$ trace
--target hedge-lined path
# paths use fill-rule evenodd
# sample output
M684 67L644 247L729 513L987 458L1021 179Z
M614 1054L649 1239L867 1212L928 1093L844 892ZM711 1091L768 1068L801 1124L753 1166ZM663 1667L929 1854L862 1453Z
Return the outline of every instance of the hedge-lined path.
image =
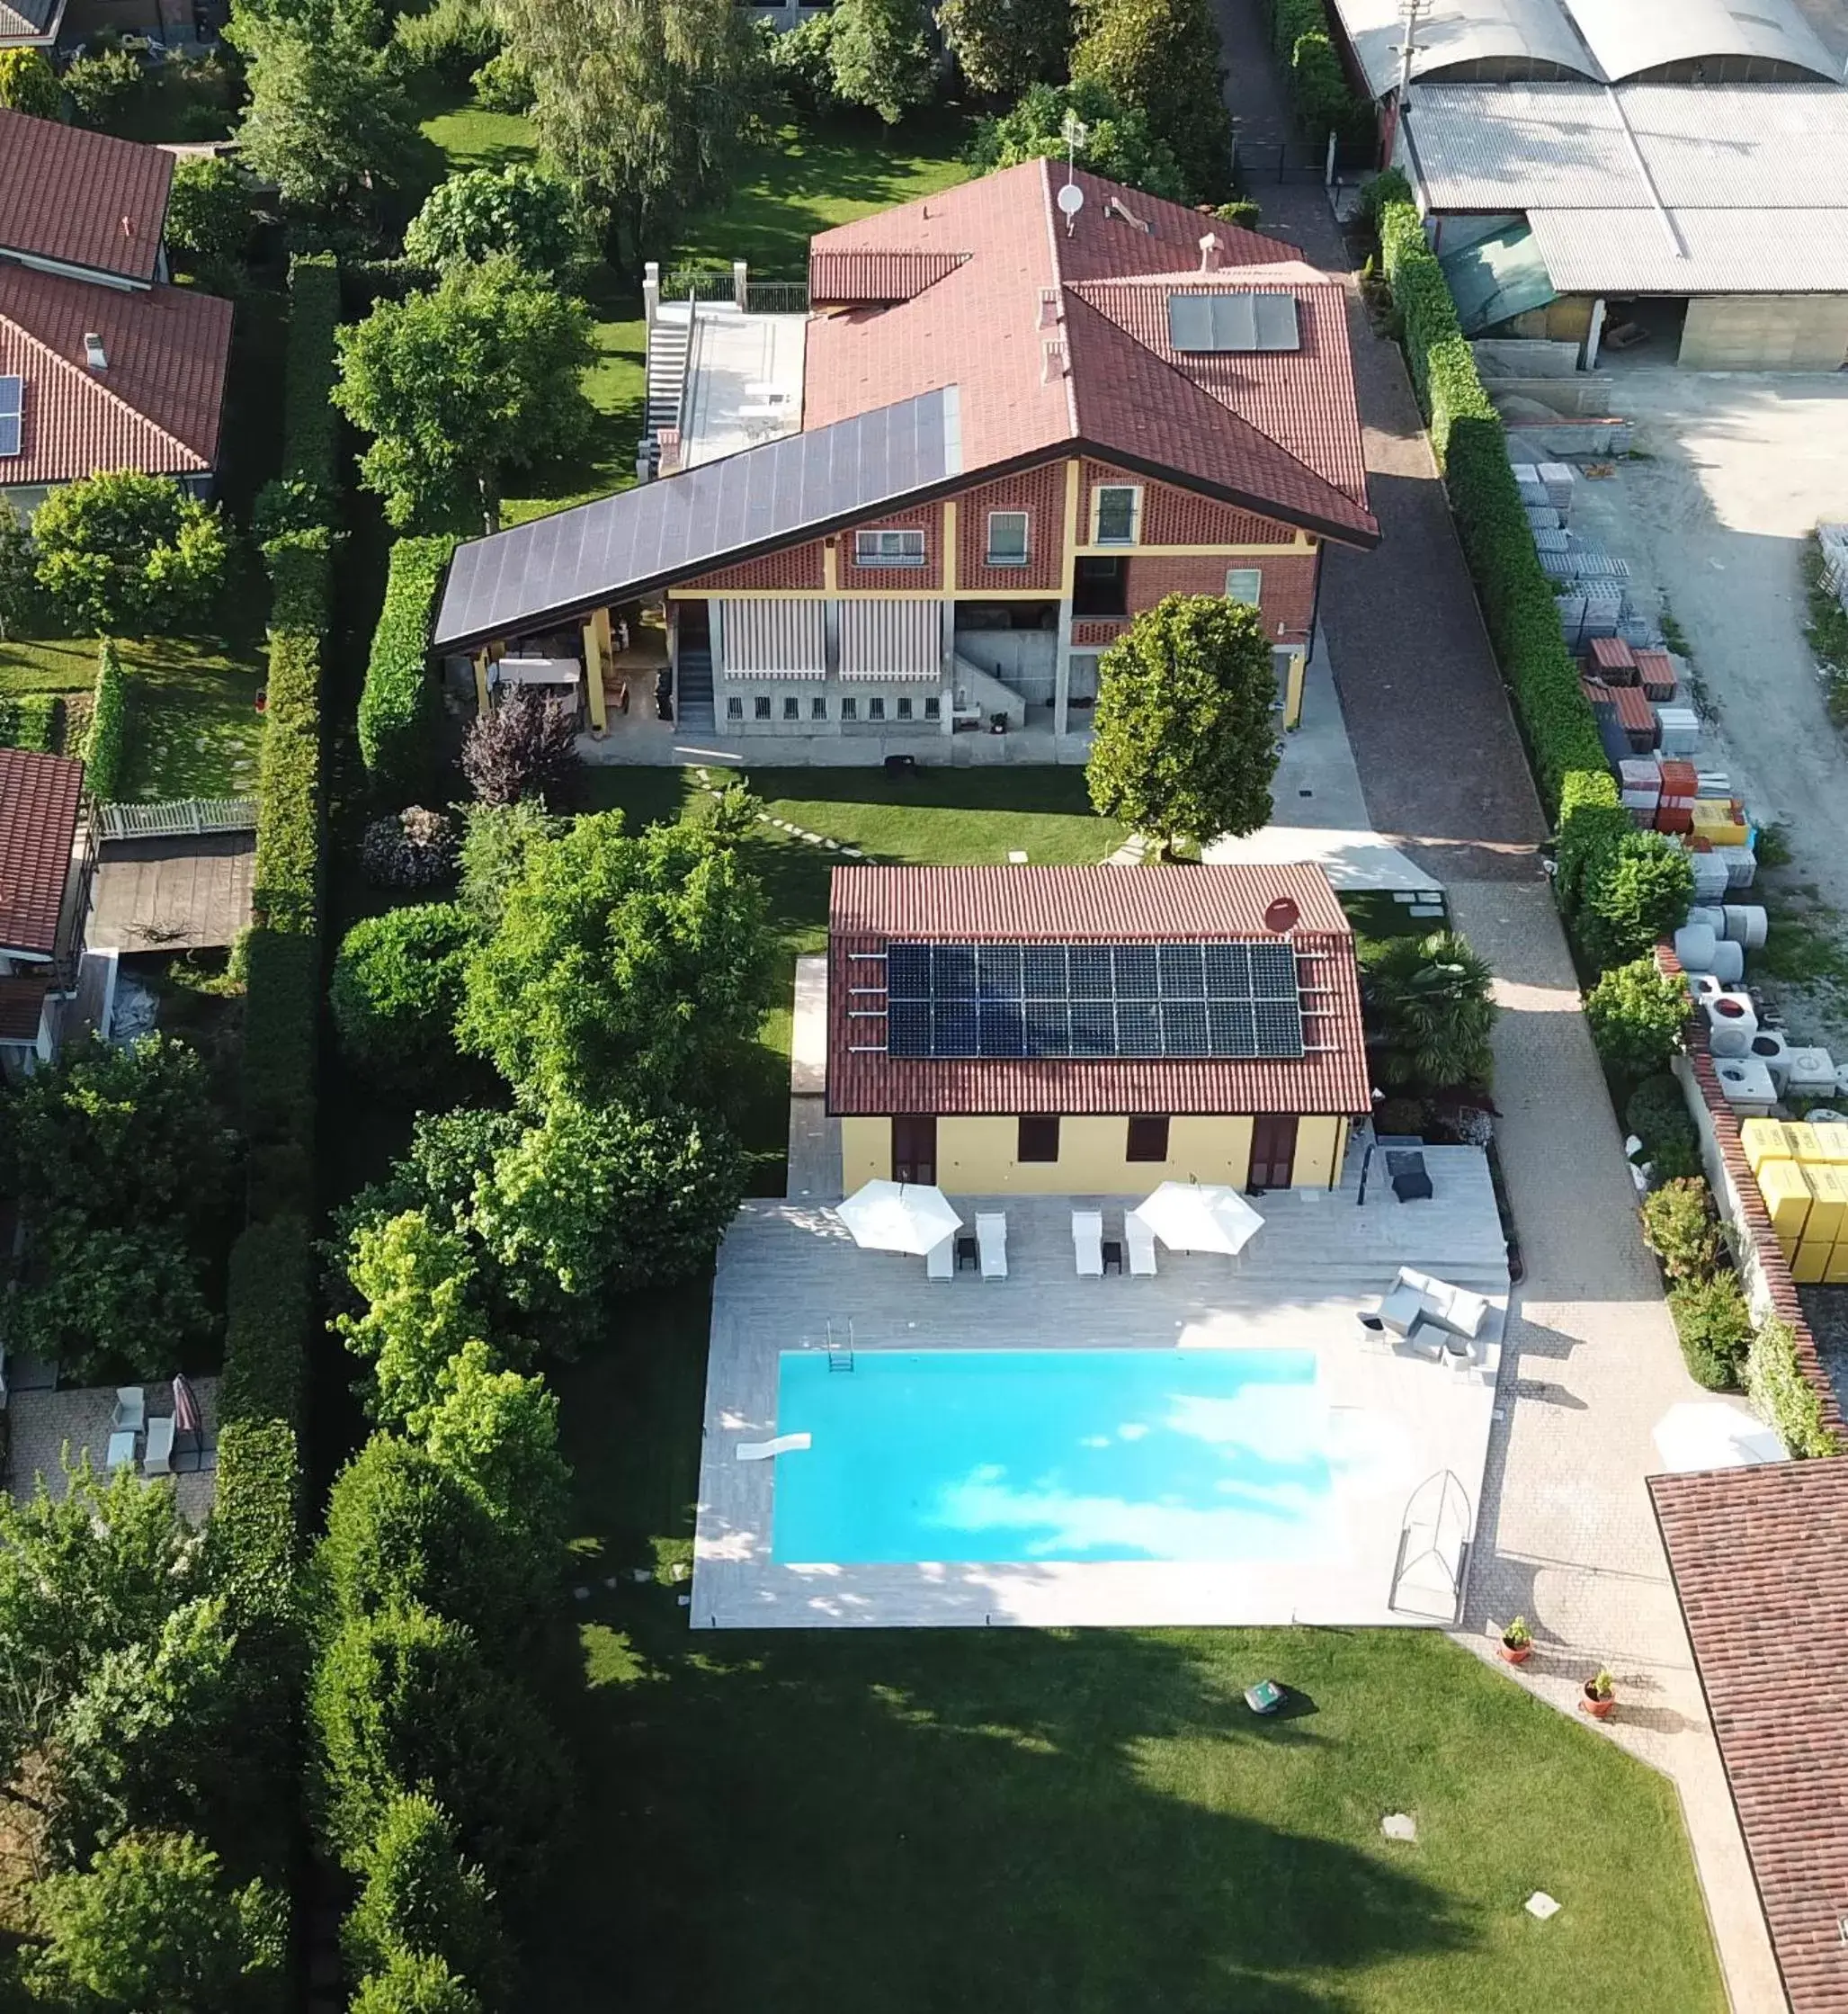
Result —
M1518 1680L1563 1711L1575 1712L1582 1681L1602 1666L1616 1678L1620 1703L1609 1735L1674 1780L1736 2014L1772 2014L1785 2005L1643 1478L1658 1466L1651 1429L1671 1405L1702 1395L1684 1369L1656 1267L1640 1240L1633 1189L1566 943L1545 882L1453 883L1449 891L1454 923L1494 969L1500 1014L1495 1035L1498 1147L1526 1272L1513 1301L1460 1641L1485 1658L1495 1658L1494 1625L1524 1616L1537 1646Z
M1349 278L1349 317L1371 507L1381 524L1381 545L1370 554L1329 547L1318 613L1331 646L1341 703L1359 765L1371 826L1441 880L1527 879L1539 872L1535 849L1548 830L1485 629L1404 363L1396 345L1375 336L1357 287ZM1216 0L1228 75L1227 95L1244 138L1277 139L1290 129L1263 29L1260 0ZM1346 251L1320 183L1260 181L1250 191L1261 205L1263 226L1300 245L1310 262L1331 273L1348 273Z

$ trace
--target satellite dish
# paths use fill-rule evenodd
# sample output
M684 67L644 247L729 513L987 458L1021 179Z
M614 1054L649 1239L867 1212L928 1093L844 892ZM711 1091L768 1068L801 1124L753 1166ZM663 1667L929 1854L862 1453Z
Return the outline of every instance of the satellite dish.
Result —
M1286 896L1274 899L1267 907L1263 917L1267 929L1275 935L1286 935L1297 926L1300 919L1300 912L1298 904L1291 899Z
M1085 200L1083 189L1074 183L1068 183L1060 187L1056 200L1060 212L1069 219L1075 219L1085 204Z

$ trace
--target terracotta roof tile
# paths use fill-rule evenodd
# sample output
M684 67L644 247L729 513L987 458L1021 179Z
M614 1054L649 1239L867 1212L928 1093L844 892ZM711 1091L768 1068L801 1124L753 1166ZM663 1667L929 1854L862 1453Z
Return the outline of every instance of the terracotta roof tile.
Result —
M811 308L859 304L891 304L911 300L966 262L969 254L953 252L834 252L812 251L809 264L809 292Z
M0 951L50 956L56 950L59 918L77 826L84 774L80 762L0 747Z
M174 166L173 157L162 149L0 108L0 247L150 283L156 275Z
M0 374L18 374L24 381L21 454L0 463L0 482L12 485L62 481L119 467L174 475L207 472L216 465L233 314L231 302L191 289L160 286L144 291L107 287L0 263ZM86 363L85 336L93 332L102 338L108 368L94 372Z
M41 1024L45 999L49 989L49 980L25 978L0 978L0 1042L24 1043L35 1042Z
M1837 1458L1650 1479L1648 1486L1792 2014L1848 2014L1848 1695L1830 1650L1835 1621L1848 1607L1848 1459Z
M1103 866L980 868L837 867L831 880L828 1106L832 1114L1317 1114L1354 1115L1370 1108L1353 935L1326 878L1308 865L1162 868ZM1316 1052L1293 1060L897 1058L863 1049L865 1024L849 1021L857 966L892 942L1274 941L1263 920L1266 908L1281 895L1296 902L1301 920L1292 937L1300 961L1313 962L1314 985L1329 989L1325 1005L1305 1007L1305 1039Z

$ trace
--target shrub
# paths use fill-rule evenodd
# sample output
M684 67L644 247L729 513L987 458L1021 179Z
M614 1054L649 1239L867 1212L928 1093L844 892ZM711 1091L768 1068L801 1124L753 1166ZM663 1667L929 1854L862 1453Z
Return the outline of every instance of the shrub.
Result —
M335 961L329 990L330 1009L343 1045L351 1059L376 1078L408 1088L439 1081L455 1058L452 1027L461 1003L467 961L478 940L472 918L456 904L434 904L398 909L360 920L346 935Z
M1646 1159L1651 1162L1660 1181L1699 1175L1701 1168L1697 1132L1680 1084L1672 1074L1665 1073L1645 1079L1631 1097L1623 1113L1626 1128L1642 1141Z
M403 70L425 73L455 88L465 85L473 72L500 53L502 36L487 0L439 0L421 13L400 13L392 29L392 48Z
M476 71L471 83L478 103L487 111L517 116L531 112L535 99L535 89L530 70L517 51L503 49Z
M384 604L372 640L359 709L358 729L362 761L376 788L407 795L432 764L436 695L428 667L429 634L438 586L458 541L451 535L436 535L397 540L392 548Z
M1716 1272L1723 1261L1724 1249L1710 1192L1705 1182L1698 1178L1683 1178L1665 1183L1645 1198L1640 1210L1645 1242L1659 1258L1669 1279L1679 1282L1701 1278Z
M1751 1342L1745 1365L1745 1385L1755 1410L1776 1428L1794 1458L1820 1458L1843 1453L1838 1437L1826 1424L1821 1395L1805 1376L1797 1355L1794 1332L1788 1322L1775 1317L1767 1320Z
M362 864L368 879L377 886L406 891L425 890L441 884L456 873L460 846L452 820L442 813L414 805L397 814L367 824L361 848Z
M308 1347L314 1333L311 1246L306 1219L291 1212L248 1225L232 1246L228 1288L228 1316L224 1369L219 1403L220 1419L300 1423Z
M1351 89L1335 48L1323 0L1271 0L1272 48L1285 67L1286 86L1299 126L1311 139L1321 143L1332 129L1344 138L1365 137L1371 129L1371 111Z
M270 638L266 715L259 764L259 812L253 906L256 926L291 934L311 934L319 926L320 796L319 648L313 634L277 631Z
M251 191L244 176L231 161L209 154L181 158L174 165L164 233L166 246L185 255L191 264L210 266L235 260L243 253L252 228Z
M254 928L245 940L247 977L241 1070L246 1137L250 1142L251 1211L258 1218L280 1209L306 1209L312 1206L316 1061L321 984L321 949L317 937Z
M1752 1336L1751 1318L1737 1275L1727 1267L1701 1279L1684 1281L1669 1291L1668 1302L1690 1374L1708 1390L1727 1389L1737 1384L1740 1366Z
M98 801L113 801L121 796L127 761L128 686L115 640L104 640L100 648L92 717L85 750L85 783Z
M31 693L0 697L0 746L43 753L54 751L58 736L60 703L57 694Z
M133 54L118 45L107 45L68 63L61 82L76 110L77 123L103 131L146 86L143 73Z
M474 915L486 932L494 930L502 917L509 893L524 877L540 846L561 833L565 821L549 815L541 804L530 800L506 804L475 804L466 808L464 835L460 849L460 883L457 899Z
M1630 829L1592 856L1584 877L1576 917L1577 938L1587 959L1600 970L1643 957L1684 922L1694 888L1691 856L1678 843L1663 834Z
M1594 1043L1606 1068L1624 1077L1640 1078L1663 1070L1678 1048L1688 1011L1687 995L1682 983L1659 972L1653 958L1646 957L1607 970L1587 998L1585 1010Z
M461 766L478 801L488 806L504 806L530 800L558 804L568 791L578 766L576 722L570 711L529 689L514 688L486 714L470 722L461 750Z
M441 1959L494 2005L505 2000L512 1961L493 1895L480 1870L464 1862L458 1848L453 1827L439 1806L426 1795L401 1795L388 1806L370 1852L364 1886L340 1934L343 1951L353 1976L383 1972L397 1951Z
M1494 1070L1491 1038L1495 1016L1490 969L1458 933L1441 930L1423 938L1394 937L1370 947L1363 962L1362 987L1369 1046L1374 1050L1377 1081L1389 1090L1438 1090L1459 1086L1486 1085Z
M62 88L44 50L36 47L13 47L0 50L0 107L47 120L58 120L63 114Z

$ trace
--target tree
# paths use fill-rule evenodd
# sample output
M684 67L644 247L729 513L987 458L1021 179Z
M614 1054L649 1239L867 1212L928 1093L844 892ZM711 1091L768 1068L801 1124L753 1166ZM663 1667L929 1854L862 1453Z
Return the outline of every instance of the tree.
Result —
M570 265L582 248L583 232L576 201L567 183L531 166L516 162L499 168L480 168L451 175L433 190L405 233L405 255L427 270L439 273L458 263L479 264L502 254L530 273L555 278Z
M104 41L92 53L77 56L67 66L61 80L62 90L71 100L77 123L92 130L105 130L127 111L133 101L145 95L149 82L135 55L119 42Z
M353 205L378 189L397 184L414 141L415 122L408 101L379 53L353 33L240 12L237 39L249 58L247 78L250 97L237 135L242 163L258 176L274 181L290 204L323 211Z
M251 199L245 177L232 163L215 155L183 157L174 166L164 235L168 248L182 255L192 267L209 269L233 262L242 255L251 230Z
M1144 111L1155 135L1168 144L1181 166L1190 201L1215 201L1229 192L1233 130L1222 93L1224 76L1218 30L1205 0L1078 0L1082 35L1070 57L1072 79L1101 82L1122 104Z
M394 1950L382 1969L367 1975L362 1981L350 2005L350 2014L484 2014L484 2002L469 1983L456 1974L440 1956Z
M43 49L34 47L16 47L0 50L0 107L46 120L59 120L63 115L62 88Z
M347 1268L351 1284L365 1304L362 1314L335 1316L335 1326L353 1353L372 1365L366 1408L373 1419L421 1435L429 1412L439 1401L441 1371L466 1343L485 1334L487 1326L475 1297L475 1272L469 1241L456 1231L442 1228L423 1207L362 1223L354 1233Z
M510 50L532 80L534 121L544 151L568 178L608 207L629 255L639 259L646 246L666 239L680 214L721 197L732 181L740 151L759 130L764 65L751 22L733 0L506 0L501 13Z
M344 938L330 978L329 1006L343 1045L350 1058L378 1080L406 1088L437 1083L453 1071L456 1057L452 1031L463 996L467 964L478 935L472 917L457 904L424 904L389 910L358 921Z
M1432 1091L1486 1085L1494 1070L1490 1037L1495 1016L1490 970L1459 934L1444 930L1422 937L1393 937L1372 948L1362 962L1361 989L1376 1081L1390 1092Z
M492 1891L480 1869L461 1858L452 1825L439 1806L425 1795L398 1796L388 1808L371 1850L361 1896L342 1928L342 1947L350 1974L362 1977L388 1971L399 1953L441 1961L459 1979L466 1982L490 2005L500 2005L507 1993L512 1968L510 1954Z
M377 302L364 322L337 331L341 379L333 399L373 440L360 460L362 480L379 497L392 524L459 528L473 515L493 526L504 470L531 466L580 442L591 416L580 380L593 353L585 309L503 257L478 266L453 266L433 291Z
M36 577L36 557L25 523L5 497L0 496L0 641L28 629L42 595Z
M938 71L929 0L837 0L829 49L835 92L844 103L870 107L889 125L897 124L906 112L929 103L937 91Z
M937 10L940 28L965 78L976 92L992 100L1013 100L1036 85L1057 84L1065 77L1073 33L1071 0L942 0Z
M570 710L528 688L515 688L486 715L478 715L466 732L461 755L463 771L479 803L501 807L532 798L556 806L568 794L579 766L576 721Z
M188 496L169 479L127 470L85 478L52 489L31 519L38 581L66 621L97 633L138 635L201 616L220 591L229 554L226 533L217 509Z
M1595 1046L1607 1069L1627 1077L1641 1078L1664 1070L1677 1049L1690 1009L1687 993L1682 982L1660 973L1652 956L1606 970L1586 998L1585 1011Z
M37 1884L31 1900L42 1946L26 1959L25 1976L33 1996L75 2014L243 2014L272 2004L286 1947L286 1899L258 1881L236 1890L228 1885L217 1855L190 1833L133 1833L100 1854L86 1873L51 1875Z
M478 801L466 809L458 901L473 914L483 929L491 933L500 922L509 890L524 877L536 848L565 829L562 821L549 815L541 802L529 796L513 801L495 803Z
M769 995L763 894L735 848L689 825L655 826L629 837L619 811L581 817L567 834L535 848L524 879L509 891L500 926L471 963L458 1034L464 1045L490 1059L508 1082L542 1105L572 1097L591 1103L620 1082L638 1102L706 1101L754 1034Z
M1105 178L1174 201L1184 200L1185 183L1171 147L1153 133L1146 112L1120 105L1106 86L1091 80L1059 87L1042 84L1032 86L1011 112L980 125L969 152L973 165L983 173L1031 159L1066 157L1067 118L1078 120L1084 137L1073 152L1077 164Z
M1167 859L1178 840L1204 844L1224 833L1240 837L1263 826L1272 814L1270 785L1279 759L1272 711L1276 690L1269 642L1257 610L1214 597L1175 595L1138 616L1129 631L1103 653L1087 775L1094 807L1154 837Z
M1628 829L1592 862L1583 878L1575 924L1579 944L1588 960L1601 970L1646 955L1684 920L1694 891L1691 857L1679 844L1661 833Z
M541 1378L495 1366L487 1344L475 1340L465 1345L440 1375L441 1400L425 1419L425 1444L433 1459L472 1488L487 1514L515 1550L522 1566L521 1584L531 1598L544 1598L563 1561L572 1481L570 1469L558 1451L558 1401Z

